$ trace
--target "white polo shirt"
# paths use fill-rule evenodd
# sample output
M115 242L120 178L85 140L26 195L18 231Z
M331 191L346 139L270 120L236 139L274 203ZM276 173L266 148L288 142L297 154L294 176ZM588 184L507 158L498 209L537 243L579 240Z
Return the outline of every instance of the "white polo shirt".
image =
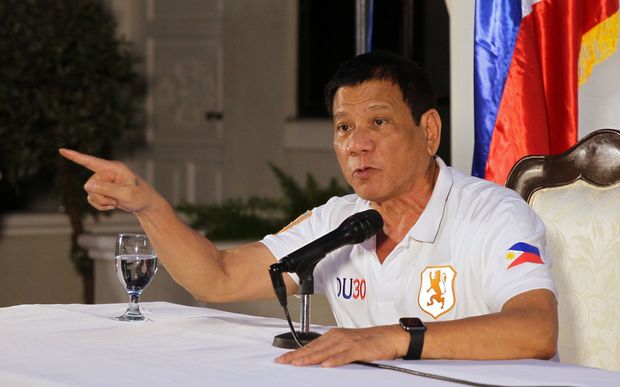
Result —
M417 316L426 321L452 320L500 311L506 301L523 292L535 289L548 289L557 294L550 268L551 262L546 252L543 223L526 203L513 191L481 179L465 175L447 166L437 157L440 172L430 200L416 224L381 264L375 252L376 238L372 237L361 244L345 246L327 255L316 267L314 273L315 293L324 293L328 299L339 327L364 327L397 323L400 317ZM306 218L280 233L266 236L262 241L278 259L331 231L350 215L370 208L370 203L356 195L331 198L324 206L313 209Z

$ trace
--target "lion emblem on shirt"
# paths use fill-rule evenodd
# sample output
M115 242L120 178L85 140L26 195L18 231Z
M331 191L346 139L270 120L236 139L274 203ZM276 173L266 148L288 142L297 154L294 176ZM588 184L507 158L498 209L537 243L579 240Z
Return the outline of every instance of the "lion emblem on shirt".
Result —
M451 310L454 306L456 302L456 298L454 292L454 283L456 276L456 271L450 266L428 266L421 274L420 288L419 293L419 305L422 310L430 315L435 319Z
M445 294L447 275L439 270L429 272L430 286L427 290L427 293L432 291L434 293L431 297L429 302L427 302L427 306L432 306L436 302L441 303L441 309L445 308L444 307L445 301L444 293Z

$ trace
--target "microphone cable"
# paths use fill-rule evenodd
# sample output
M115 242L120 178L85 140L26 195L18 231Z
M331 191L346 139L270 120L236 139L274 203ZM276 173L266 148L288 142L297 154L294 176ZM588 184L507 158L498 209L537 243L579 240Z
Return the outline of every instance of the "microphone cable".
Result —
M291 331L294 340L298 346L300 348L304 346L304 345L299 338L295 329L294 329L288 308L286 305L281 306L283 307L287 322Z
M364 366L400 372L416 376L454 383L464 385L478 387L576 387L578 386L564 385L542 385L538 384L522 385L506 385L482 383L441 375L409 369L407 368L377 363L362 361L355 361L351 364L356 364ZM284 311L289 328L294 339L299 348L302 348L304 345L299 338L295 329L294 328L287 305L282 307Z

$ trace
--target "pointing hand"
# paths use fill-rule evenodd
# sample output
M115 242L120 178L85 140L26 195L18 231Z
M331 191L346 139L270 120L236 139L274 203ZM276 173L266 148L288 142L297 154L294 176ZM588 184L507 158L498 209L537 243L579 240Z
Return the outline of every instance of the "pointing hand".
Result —
M87 193L87 200L92 206L101 211L105 211L119 208L129 212L137 213L147 209L159 195L148 183L134 173L124 164L118 161L112 161L99 158L68 149L59 149L59 153L64 157L88 169L94 173L88 180L84 186Z

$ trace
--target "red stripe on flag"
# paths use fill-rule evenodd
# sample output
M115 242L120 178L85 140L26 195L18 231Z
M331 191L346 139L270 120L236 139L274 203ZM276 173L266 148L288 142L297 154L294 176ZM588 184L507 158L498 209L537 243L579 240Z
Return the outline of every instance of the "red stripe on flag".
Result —
M583 34L590 30L611 16L619 10L619 0L599 0L590 2L584 10L584 22L581 31Z
M539 255L531 253L525 252L514 260L508 267L508 269L519 265L527 262L539 264L543 264L544 263L542 259Z
M504 184L511 167L522 157L533 154L559 154L577 142L578 135L578 63L582 34L614 13L618 6L618 0L576 1L554 0L544 0L533 5L532 12L522 20L507 80L504 89L491 142L485 177L500 184Z

